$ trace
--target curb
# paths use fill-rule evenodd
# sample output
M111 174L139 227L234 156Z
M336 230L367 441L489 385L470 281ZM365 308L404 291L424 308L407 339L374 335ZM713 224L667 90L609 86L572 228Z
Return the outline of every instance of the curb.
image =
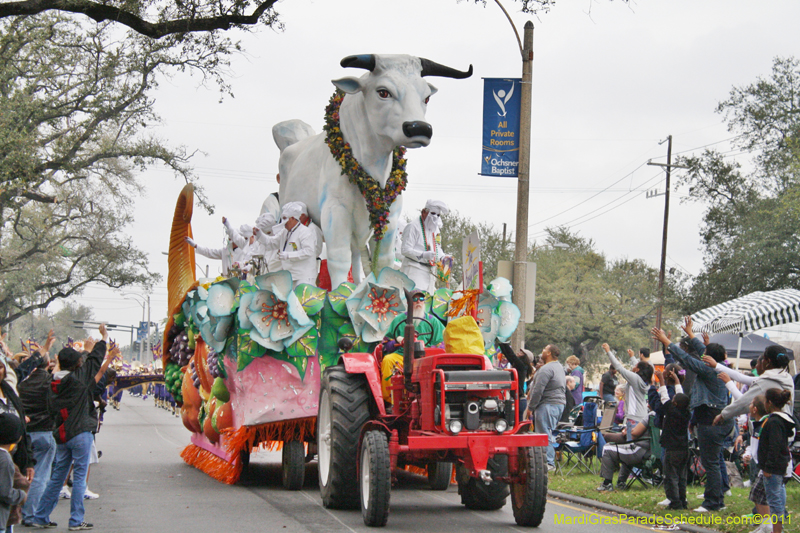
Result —
M613 513L636 517L656 517L657 515L650 514L628 509L614 505L573 495L555 491L548 490L548 496L554 498ZM681 530L693 533L720 533L720 530L714 530L691 524L684 524L679 525Z

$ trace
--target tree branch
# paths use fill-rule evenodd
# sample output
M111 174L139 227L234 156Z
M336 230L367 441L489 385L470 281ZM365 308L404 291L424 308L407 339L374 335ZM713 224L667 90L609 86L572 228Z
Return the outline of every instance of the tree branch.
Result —
M153 23L145 20L128 11L113 6L86 0L26 0L18 2L0 3L0 18L23 15L35 15L47 10L56 10L82 14L98 22L109 20L122 24L145 36L157 39L173 34L197 32L207 32L215 30L227 30L235 26L254 25L258 23L261 16L275 4L277 0L265 0L259 3L250 15L235 14L196 18L192 17Z

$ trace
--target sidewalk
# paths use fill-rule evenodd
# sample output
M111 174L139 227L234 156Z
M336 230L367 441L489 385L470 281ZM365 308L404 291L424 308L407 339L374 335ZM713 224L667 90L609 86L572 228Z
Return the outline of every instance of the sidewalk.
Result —
M577 496L556 491L548 490L548 496L550 497L588 507L595 508L599 510L617 514L640 518L651 518L655 521L659 516L632 510L606 503ZM693 533L719 533L719 530L713 530L693 524L683 523L679 525L680 530L687 531Z

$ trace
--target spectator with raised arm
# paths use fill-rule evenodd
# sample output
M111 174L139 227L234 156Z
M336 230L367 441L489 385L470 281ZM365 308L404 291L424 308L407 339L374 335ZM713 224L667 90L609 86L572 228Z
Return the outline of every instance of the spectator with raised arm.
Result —
M661 445L664 450L664 484L666 499L658 504L675 510L688 508L686 493L687 470L689 459L688 427L690 418L689 405L689 397L683 394L679 378L671 369L665 372L657 371L656 375L659 386L658 390L661 405L658 410L662 420L662 430L660 440ZM672 397L667 387L669 383L674 389Z
M628 384L625 395L625 420L627 439L632 441L633 428L639 423L646 423L648 419L647 403L646 399L653 373L652 365L640 361L629 371L616 357L606 342L602 346L612 365L620 375Z
M92 432L97 428L97 419L93 409L92 392L96 384L95 378L103 363L104 357L113 357L112 352L106 353L108 335L105 325L101 324L99 329L102 339L94 344L87 356L69 347L63 348L58 355L59 371L54 373L51 385L52 399L52 410L56 418L53 434L57 443L56 456L52 472L40 501L35 510L31 525L37 528L52 528L58 525L50 521L50 515L58 503L59 493L73 465L73 488L70 501L69 530L91 530L93 525L84 521L84 496L93 437Z
M722 423L748 412L750 404L755 396L764 395L768 389L787 390L790 394L790 401L782 409L791 416L793 407L794 395L794 384L788 368L789 360L786 354L787 350L781 345L768 346L756 362L757 377L749 376L720 364L713 357L703 356L702 361L721 375L726 375L740 383L746 384L750 387L745 394L738 394L733 403L724 408L716 419L714 423Z
M694 510L698 512L718 511L724 508L724 492L720 461L720 454L725 439L733 428L733 420L715 426L714 421L728 402L728 394L724 383L718 379L715 371L706 365L698 358L691 356L674 343L668 344L669 340L664 331L658 328L652 328L652 334L654 339L668 346L668 350L672 353L682 366L697 373L697 380L692 391L690 406L692 413L693 421L696 426L701 462L706 471L707 479L705 487L703 504ZM689 342L697 352L709 355L717 362L723 362L726 357L725 349L717 343L711 343L707 346L694 335L691 316L686 316L683 328L689 338Z

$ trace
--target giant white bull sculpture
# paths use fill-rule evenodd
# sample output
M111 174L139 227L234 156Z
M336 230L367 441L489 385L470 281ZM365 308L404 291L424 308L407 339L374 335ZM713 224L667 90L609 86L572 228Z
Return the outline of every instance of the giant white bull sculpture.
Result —
M362 68L370 71L361 77L345 77L331 82L345 94L339 109L339 123L344 142L348 143L359 166L378 182L383 190L389 179L393 162L393 151L399 146L414 148L428 146L432 136L432 127L424 119L429 97L438 90L422 78L426 76L440 76L461 79L472 75L472 66L464 73L422 58L405 55L361 55L345 57L340 64L344 67ZM273 133L280 150L280 204L302 200L308 207L310 216L322 229L327 246L328 264L333 288L346 280L350 266L357 283L361 276L361 252L373 232L366 203L360 191L343 172L340 162L333 158L324 133L300 139L292 143L288 138L301 136L297 120L275 125ZM387 215L388 225L373 266L375 272L393 263L398 218L402 210L402 199L399 195L390 206Z

